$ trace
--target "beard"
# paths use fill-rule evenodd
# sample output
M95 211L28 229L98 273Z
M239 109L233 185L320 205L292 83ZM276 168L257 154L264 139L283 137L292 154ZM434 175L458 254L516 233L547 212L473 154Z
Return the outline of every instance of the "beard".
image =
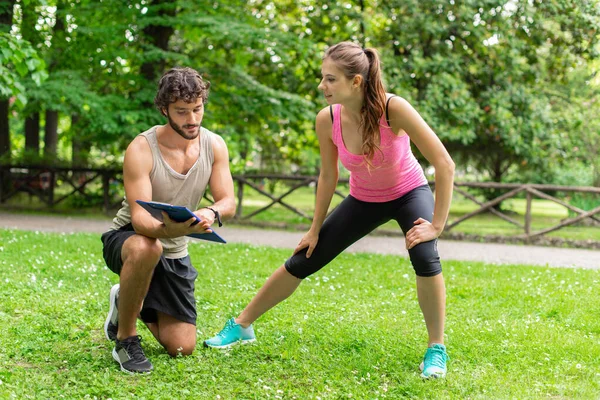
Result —
M188 125L179 126L171 119L168 113L167 114L168 122L171 128L176 132L182 137L187 140L192 140L198 137L199 135L200 130L199 128L200 124ZM196 127L197 128L195 132L191 134L183 129L187 129L192 127Z

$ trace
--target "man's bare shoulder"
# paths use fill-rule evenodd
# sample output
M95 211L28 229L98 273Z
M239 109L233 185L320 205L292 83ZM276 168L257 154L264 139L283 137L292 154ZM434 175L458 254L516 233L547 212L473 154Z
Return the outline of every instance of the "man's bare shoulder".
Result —
M127 151L150 151L150 147L147 139L142 135L138 135L131 141L127 148Z
M145 137L141 135L137 135L128 146L125 154L123 167L125 171L133 168L142 171L152 169L152 154L149 143Z
M229 161L228 150L227 145L225 141L222 136L211 131L205 131L210 134L212 139L211 143L214 156L214 161L226 160Z

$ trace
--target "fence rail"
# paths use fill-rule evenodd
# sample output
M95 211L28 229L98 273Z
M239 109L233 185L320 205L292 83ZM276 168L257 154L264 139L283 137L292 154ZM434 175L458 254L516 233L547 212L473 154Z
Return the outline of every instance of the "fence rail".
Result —
M447 223L445 230L450 231L465 221L485 212L489 213L519 228L523 232L519 237L527 240L544 235L588 219L600 224L600 206L588 210L584 210L548 193L588 193L600 197L600 187L559 186L555 185L482 182L454 182L454 193L476 204L479 208ZM63 201L77 194L91 200L90 187L95 186L96 192L101 188L103 209L105 213L111 212L122 200L122 170L111 169L52 167L16 165L8 166L0 166L0 206L5 206L19 193L28 193L30 197L38 198L50 210ZM291 204L287 198L301 188L310 187L316 192L319 176L301 176L274 174L249 174L233 176L237 189L237 207L235 219L241 221L248 221L278 204L308 223L312 220L312 215ZM532 204L534 197L551 201L564 207L576 215L566 219L556 225L532 232ZM505 200L521 195L525 192L526 204L524 222L520 222L495 207ZM248 187L267 199L267 204L244 214L245 208L245 194ZM505 192L492 199L482 201L468 189L492 189ZM272 193L266 187L263 182L286 182L286 190L279 194ZM337 189L335 195L343 198L347 195ZM347 184L349 179L340 179L340 184ZM60 197L55 194L60 186ZM207 201L212 201L209 195L205 195ZM430 185L435 189L433 181Z

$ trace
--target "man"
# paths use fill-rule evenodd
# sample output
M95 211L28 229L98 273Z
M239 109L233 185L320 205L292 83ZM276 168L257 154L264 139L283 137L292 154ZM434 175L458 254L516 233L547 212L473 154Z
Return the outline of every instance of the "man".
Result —
M120 283L112 287L110 294L110 309L104 327L106 338L116 341L112 356L126 373L149 373L153 366L144 354L136 328L136 321L139 316L159 342L171 356L192 354L196 344L196 314L194 292L194 283L197 273L188 256L186 235L193 233L207 233L216 219L220 223L234 215L235 205L233 184L226 145L221 137L201 127L202 119L210 85L192 68L172 68L161 77L155 101L156 108L168 119L165 125L153 127L137 136L126 149L123 168L125 199L113 222L111 229L102 235L104 257L109 268L120 276ZM215 201L213 205L194 211L202 222L194 224L195 218L179 223L173 221L163 212L164 224L157 220L137 204L136 200L155 201L183 206L195 210L203 196L208 184Z

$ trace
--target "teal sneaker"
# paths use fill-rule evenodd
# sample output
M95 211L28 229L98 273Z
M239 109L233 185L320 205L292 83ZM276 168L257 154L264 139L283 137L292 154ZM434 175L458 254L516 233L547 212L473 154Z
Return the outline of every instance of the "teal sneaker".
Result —
M424 359L420 366L421 373L421 377L425 379L436 378L445 378L447 370L446 363L449 358L446 352L445 346L441 344L434 344L433 346L428 348L425 354Z
M252 325L246 328L244 328L240 325L236 323L234 318L227 321L223 329L215 336L205 341L204 342L204 347L219 348L228 348L238 344L245 344L253 342L256 340Z

